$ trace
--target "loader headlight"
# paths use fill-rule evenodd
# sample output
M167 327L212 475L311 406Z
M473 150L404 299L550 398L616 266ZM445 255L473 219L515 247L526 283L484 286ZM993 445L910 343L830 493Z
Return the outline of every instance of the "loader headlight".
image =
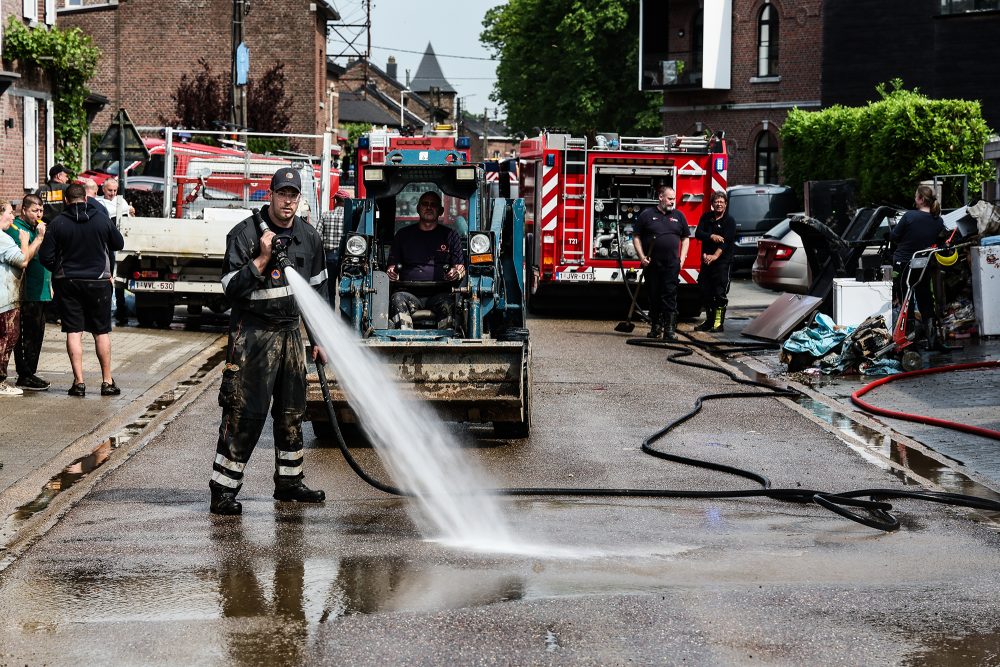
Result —
M489 252L491 244L490 237L486 234L479 233L471 235L469 243L470 254L481 254Z
M379 168L369 168L365 170L364 177L366 181L380 181L384 180L384 173L383 169Z
M345 249L348 255L359 257L363 256L366 254L368 247L368 241L363 235L353 235L347 238Z

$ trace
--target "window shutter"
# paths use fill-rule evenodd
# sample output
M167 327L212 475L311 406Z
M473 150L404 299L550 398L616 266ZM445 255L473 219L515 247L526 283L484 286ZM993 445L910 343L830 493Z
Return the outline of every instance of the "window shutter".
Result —
M55 144L54 137L54 103L51 99L45 101L46 109L46 117L45 121L46 133L46 163L44 172L47 176L48 169L55 165L55 161L54 148Z
M46 24L50 26L54 25L56 21L56 0L45 0L45 15L44 19Z
M33 191L39 187L38 172L38 132L37 99L25 96L23 100L23 144L24 148L23 163L24 177L23 181L25 189Z
M32 21L37 21L38 17L38 5L37 0L23 0L23 17Z

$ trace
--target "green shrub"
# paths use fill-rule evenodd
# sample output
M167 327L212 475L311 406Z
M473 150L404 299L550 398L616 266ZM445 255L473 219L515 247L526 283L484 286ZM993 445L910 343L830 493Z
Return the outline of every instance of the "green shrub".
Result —
M804 181L849 178L858 179L859 203L870 204L888 203L908 204L918 183L938 175L963 174L968 177L970 190L977 191L980 183L991 177L991 168L983 156L983 147L990 135L978 101L929 99L917 90L905 90L898 79L891 82L891 90L884 84L876 87L881 99L862 107L835 106L815 113L793 108L781 129L784 180L802 195Z

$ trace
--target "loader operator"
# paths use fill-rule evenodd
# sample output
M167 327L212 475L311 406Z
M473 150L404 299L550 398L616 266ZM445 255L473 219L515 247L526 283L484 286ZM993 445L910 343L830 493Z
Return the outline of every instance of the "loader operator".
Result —
M326 274L323 241L316 229L295 215L301 190L300 174L296 169L282 168L272 177L270 204L262 208L260 217L268 228L262 232L252 216L235 226L228 234L221 282L232 307L226 363L219 398L223 413L210 483L212 514L240 515L242 508L236 497L241 488L245 468L261 434L270 406L275 453L274 496L275 500L314 503L325 501L324 491L309 489L303 482L303 439L301 425L305 407L306 388L304 347L300 332L300 312L284 273L289 263L326 300ZM313 359L326 360L320 348L313 347Z
M454 328L453 299L450 286L442 292L441 283L455 283L465 276L465 259L460 237L454 229L440 225L438 219L444 212L441 196L432 190L421 195L417 205L418 223L400 229L395 235L389 255L387 273L390 280L411 283L393 293L390 305L390 316L397 329L413 329L413 313L419 309L430 309L438 321L438 329ZM420 286L419 282L428 282L427 286Z
M670 186L662 185L657 188L659 205L642 210L634 226L633 243L645 273L647 283L650 287L650 309L651 329L646 337L657 338L662 334L665 340L676 340L677 298L679 272L687 256L690 232L685 216L675 208L676 191Z

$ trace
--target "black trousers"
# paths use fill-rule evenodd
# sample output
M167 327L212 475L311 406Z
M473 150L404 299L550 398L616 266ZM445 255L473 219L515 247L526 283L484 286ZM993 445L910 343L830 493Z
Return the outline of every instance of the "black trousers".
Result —
M226 365L220 389L219 402L223 412L210 486L219 490L238 492L242 485L244 469L261 435L269 409L272 417L275 454L275 484L280 485L302 479L303 441L301 426L304 413L306 388L304 347L299 329L271 330L246 326L242 322L230 331Z
M893 262L893 276L894 290L900 304L902 304L909 286L913 286L913 293L916 303L916 308L921 312L921 319L925 321L934 317L934 300L931 288L936 268L930 265L924 269L914 268L912 272L908 271L910 263L903 261ZM913 310L911 305L910 317L913 318Z
M677 312L677 296L680 265L676 263L663 265L653 261L645 268L645 280L650 289L650 317L654 322L658 317L668 316Z
M25 377L36 374L45 333L47 302L35 301L23 301L20 306L20 336L14 351L15 367L19 377Z
M706 309L726 308L728 301L728 293L730 286L731 262L717 260L709 264L702 263L698 279L699 286L701 291L703 304Z

